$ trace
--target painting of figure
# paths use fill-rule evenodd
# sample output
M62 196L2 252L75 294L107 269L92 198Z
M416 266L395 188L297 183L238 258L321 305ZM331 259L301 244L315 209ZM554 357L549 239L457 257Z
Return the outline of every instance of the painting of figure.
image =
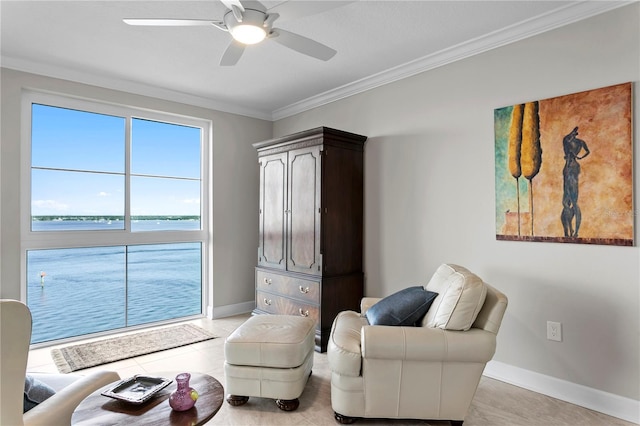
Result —
M631 125L632 83L626 83L613 86L494 109L496 210L496 238L500 240L554 242L632 246L634 233L632 162L632 132Z

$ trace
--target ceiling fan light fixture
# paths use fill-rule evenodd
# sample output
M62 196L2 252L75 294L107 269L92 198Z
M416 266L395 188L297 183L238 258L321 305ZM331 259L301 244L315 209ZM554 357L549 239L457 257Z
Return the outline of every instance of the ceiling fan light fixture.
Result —
M241 43L249 45L258 43L265 39L266 35L267 35L265 29L262 27L250 24L239 24L230 29L230 31L234 39Z

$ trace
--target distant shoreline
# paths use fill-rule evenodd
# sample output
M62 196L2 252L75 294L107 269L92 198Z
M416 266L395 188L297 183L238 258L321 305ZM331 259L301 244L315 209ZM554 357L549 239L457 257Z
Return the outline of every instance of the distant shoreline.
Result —
M42 215L40 216L32 216L32 221L93 221L91 222L100 221L124 221L124 216L110 215ZM131 220L200 220L200 216L192 215L151 215L147 216L141 215L143 216L131 216Z

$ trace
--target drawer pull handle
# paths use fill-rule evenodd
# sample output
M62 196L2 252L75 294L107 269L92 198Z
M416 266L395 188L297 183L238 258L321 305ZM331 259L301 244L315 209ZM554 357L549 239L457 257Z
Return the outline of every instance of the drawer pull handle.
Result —
M272 302L269 298L269 300L265 298L264 299L264 303L269 306L270 306Z
M301 307L299 310L299 314L304 317L308 317L309 316L309 312L308 310L304 311L303 311Z
M308 287L304 288L303 286L299 286L299 291L304 294L307 294L310 290L310 288Z
M264 283L268 284L266 285L271 285L272 281L272 280L265 277L264 279Z

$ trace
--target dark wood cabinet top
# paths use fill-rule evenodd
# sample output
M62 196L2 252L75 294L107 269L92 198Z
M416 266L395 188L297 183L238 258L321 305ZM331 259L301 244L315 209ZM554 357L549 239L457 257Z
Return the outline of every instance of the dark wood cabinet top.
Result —
M280 137L255 143L253 145L260 155L264 155L278 152L281 150L287 150L292 149L291 144L295 144L295 148L321 144L335 144L350 149L363 150L367 137L353 133L335 129L324 126Z

